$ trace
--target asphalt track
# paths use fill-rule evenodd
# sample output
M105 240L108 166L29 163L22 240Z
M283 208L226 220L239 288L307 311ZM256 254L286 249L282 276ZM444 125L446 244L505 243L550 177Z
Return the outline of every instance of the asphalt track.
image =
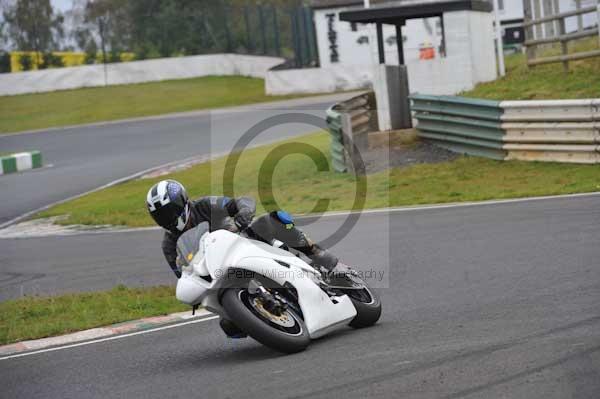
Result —
M583 197L364 215L351 233L334 248L344 260L365 270L385 271L385 278L379 289L385 309L378 326L362 330L346 330L314 342L306 352L284 357L250 340L226 341L213 320L106 342L0 361L1 398L56 398L191 397L214 398L361 398L365 397L412 398L600 398L600 196ZM158 259L158 231L137 233L9 240L0 240L3 273L44 274L36 280L41 288L58 292L73 289L107 287L117 281L146 283L172 281L166 268ZM322 239L341 219L331 216L305 228L314 236ZM2 292L16 288L3 277Z
M159 165L191 157L229 152L234 144L250 127L267 118L291 112L299 112L323 117L325 109L336 102L353 94L341 94L223 109L113 123L50 130L42 132L10 135L0 135L0 152L16 152L30 150L41 150L45 165L52 166L28 172L0 176L0 225L25 213L98 187L113 181ZM316 127L304 124L290 123L273 127L264 131L251 143L254 145L315 131Z

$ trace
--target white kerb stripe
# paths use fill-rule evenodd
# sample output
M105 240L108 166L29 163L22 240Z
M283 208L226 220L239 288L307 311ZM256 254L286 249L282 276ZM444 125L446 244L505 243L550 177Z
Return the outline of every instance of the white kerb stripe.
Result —
M121 339L130 337L154 332L183 326L211 320L219 318L220 317L216 315L196 320L193 320L181 323L159 327L151 329L139 331L131 333L113 336L72 344L44 349L23 353L0 357L0 361L14 358L18 358L43 353L84 346L109 341Z
M19 153L11 155L16 158L16 166L18 171L20 171L32 169L32 160L31 153Z

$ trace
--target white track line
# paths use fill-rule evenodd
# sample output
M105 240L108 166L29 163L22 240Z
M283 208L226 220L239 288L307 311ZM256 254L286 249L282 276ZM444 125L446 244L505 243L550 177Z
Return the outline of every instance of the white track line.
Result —
M592 192L588 193L583 193L533 197L493 200L453 203L422 205L371 209L367 209L360 211L340 211L326 212L322 214L311 214L294 216L296 220L311 219L346 216L353 214L367 215L428 210L481 206L497 205L537 201L565 199L598 196L600 196L600 192ZM147 231L155 231L162 230L162 228L154 226L152 227L126 228L119 228L94 231L93 230L71 231L63 233L53 233L36 235L32 235L31 238L39 238L53 236L69 236L103 234L124 233L133 233ZM7 225L14 222L14 220L0 225L0 239L9 239L15 237L2 237L2 230L8 227ZM18 238L29 238L26 234ZM18 218L19 219L30 215L29 213ZM40 210L31 213L36 213Z
M78 347L104 342L126 338L130 337L179 327L215 319L220 317L216 315L200 319L184 322L140 331L98 339L72 344L44 349L23 353L16 354L3 357L0 357L0 361L5 360L49 352Z
M474 206L501 204L507 204L519 202L527 202L554 199L562 199L592 196L600 196L600 192L594 192L592 193L587 193L551 196L535 197L516 199L498 200L475 202L460 203L436 205L420 206L400 208L394 208L376 209L359 212L349 212L327 213L319 217L343 216L354 213L376 214L379 213L402 212L429 209L439 209ZM186 325L210 320L218 318L220 316L211 316L205 318L146 330L142 331L87 341L79 343L56 347L29 352L1 357L0 361L48 352L88 345L108 341L120 339L143 334L174 328ZM127 231L133 231L136 229L131 229Z
M95 128L122 124L170 120L175 119L196 117L233 112L272 110L285 109L285 107L303 107L323 103L334 103L346 98L354 97L365 92L364 90L353 91L341 93L327 94L283 100L279 100L234 106L178 112L148 116L135 117L105 121L94 122L74 125L60 126L22 131L1 133L0 137L57 132L61 132L76 129Z
M204 156L193 156L181 160L169 162L161 165L152 167L118 179L102 185L98 187L43 206L33 210L29 211L10 220L0 224L0 231L47 209L82 197L129 181L137 179L143 176L154 172L158 170L172 167L188 163L197 160ZM302 132L284 139L278 138L271 140L254 144L247 147L247 149L253 149L258 147L271 145L279 142L304 136L308 132ZM214 154L206 154L206 159L200 160L197 164L209 162L219 158L228 156L229 152L223 152ZM132 231L127 229L127 232Z
M413 206L397 207L370 209L355 211L351 211L327 212L320 215L303 215L295 217L295 219L316 218L323 217L346 216L352 214L369 214L388 213L405 212L434 209L458 208L463 207L493 205L548 200L564 199L593 196L600 196L600 192L591 192L587 193L567 194L561 195L545 196L518 198L509 199L491 200L464 202L440 204L420 205Z

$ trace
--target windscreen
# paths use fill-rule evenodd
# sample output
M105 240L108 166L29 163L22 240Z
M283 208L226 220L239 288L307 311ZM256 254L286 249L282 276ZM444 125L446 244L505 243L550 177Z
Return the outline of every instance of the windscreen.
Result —
M200 238L206 233L209 232L209 222L202 222L197 226L187 231L180 236L177 242L178 266L187 266L199 249Z

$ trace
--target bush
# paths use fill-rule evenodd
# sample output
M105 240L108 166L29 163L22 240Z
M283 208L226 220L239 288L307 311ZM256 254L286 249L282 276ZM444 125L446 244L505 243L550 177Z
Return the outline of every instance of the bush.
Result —
M109 53L108 62L113 63L117 63L121 62L121 57L119 52L115 51L112 51Z
M85 53L84 64L85 64L91 65L89 64L94 64L96 63L97 55L95 52L87 52Z
M24 54L20 56L19 61L20 64L23 71L28 71L32 69L33 65L33 61L32 57L28 54Z
M152 45L145 45L135 50L135 59L140 60L150 59L161 58L161 54L160 53L156 47Z
M64 63L62 57L56 55L52 53L48 52L49 53L44 53L42 57L42 61L39 65L38 68L40 69L44 69L54 67L64 67Z
M11 58L10 53L2 51L1 53L0 51L0 73L10 73L11 71Z

